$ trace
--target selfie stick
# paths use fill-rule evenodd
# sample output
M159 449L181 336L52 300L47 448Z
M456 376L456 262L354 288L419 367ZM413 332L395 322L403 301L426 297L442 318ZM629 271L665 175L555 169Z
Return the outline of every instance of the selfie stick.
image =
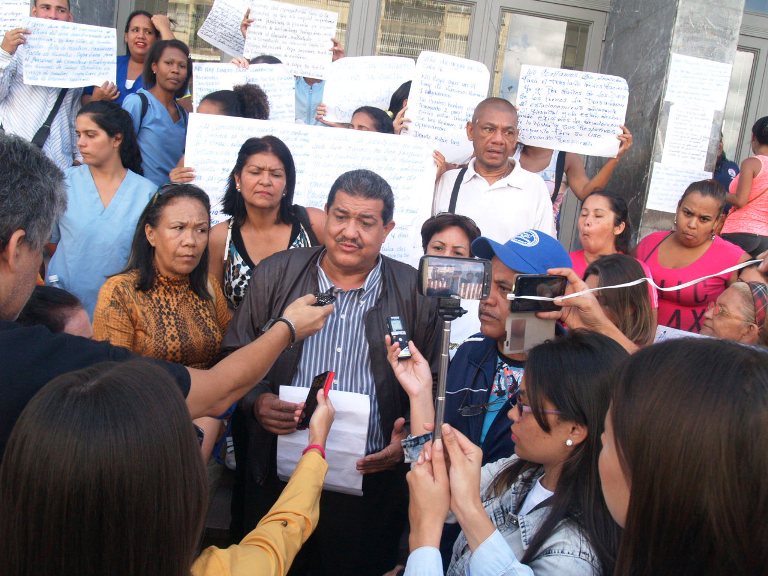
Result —
M438 300L438 314L442 321L442 331L438 377L438 388L435 407L435 419L433 435L433 439L439 439L442 437L441 430L441 426L444 420L446 391L447 373L449 361L449 350L450 342L451 322L467 312L460 305L460 298L456 297L440 297Z

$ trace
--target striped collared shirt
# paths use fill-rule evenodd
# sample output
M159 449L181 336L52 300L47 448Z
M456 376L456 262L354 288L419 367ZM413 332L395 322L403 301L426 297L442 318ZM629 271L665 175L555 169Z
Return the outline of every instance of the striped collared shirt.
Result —
M296 374L291 382L292 386L309 387L314 376L329 370L337 373L332 389L369 395L370 401L370 412L366 448L366 455L383 450L390 443L385 439L381 428L375 383L371 369L368 341L365 336L365 315L377 302L381 293L381 256L375 266L369 273L361 288L346 291L334 288L336 299L333 312L327 319L321 330L304 341L303 350ZM327 291L334 286L320 265L325 253L317 261L319 292Z

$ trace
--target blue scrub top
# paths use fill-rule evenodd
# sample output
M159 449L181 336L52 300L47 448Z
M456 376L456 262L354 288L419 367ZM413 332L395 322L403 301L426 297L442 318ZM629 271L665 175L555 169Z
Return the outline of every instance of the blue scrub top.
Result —
M54 228L51 240L58 245L49 265L48 274L58 276L61 287L75 294L82 302L90 317L93 313L99 290L107 277L123 270L126 266L135 229L142 211L157 189L151 181L129 170L109 205L105 209L100 198L88 166L82 165L66 169L66 177L68 204L66 211Z
M137 135L143 162L144 176L160 187L169 182L169 173L176 165L184 153L187 124L187 113L176 103L179 114L179 120L174 123L166 107L148 91L142 88L135 94L130 95L123 101L123 108L131 114ZM143 93L148 98L148 107L145 117L141 120L141 100L137 93Z
M117 56L116 71L116 86L121 94L113 101L118 104L122 104L125 97L136 92L143 87L142 75L138 75L130 89L126 86L128 66L130 58L129 55ZM94 90L93 86L83 88L83 94L92 95Z

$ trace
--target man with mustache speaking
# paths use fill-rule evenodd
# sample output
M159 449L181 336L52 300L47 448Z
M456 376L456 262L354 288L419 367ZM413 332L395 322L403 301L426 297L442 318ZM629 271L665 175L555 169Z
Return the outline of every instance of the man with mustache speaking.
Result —
M329 293L335 296L334 309L320 332L284 351L263 380L240 402L232 420L237 464L237 479L232 501L232 538L237 538L252 528L277 498L283 485L276 476L277 436L295 431L304 404L283 401L278 398L280 385L309 387L314 376L329 370L337 373L332 389L368 395L371 409L367 432L366 455L349 474L363 474L363 497L323 491L319 525L293 564L290 574L381 575L396 564L399 538L407 516L407 488L400 440L405 437L404 423L410 404L388 364L385 342L388 318L399 317L409 336L437 372L437 313L433 300L417 294L417 272L413 267L380 255L381 246L394 227L394 196L386 180L369 170L356 170L342 174L332 186L326 203L325 246L284 251L267 258L255 267L247 294L235 314L222 344L225 351L245 346L262 332L300 292Z

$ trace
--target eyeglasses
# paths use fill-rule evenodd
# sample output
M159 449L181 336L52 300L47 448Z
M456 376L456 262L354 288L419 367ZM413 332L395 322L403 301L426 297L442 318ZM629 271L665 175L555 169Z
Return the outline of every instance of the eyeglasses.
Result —
M513 405L516 407L519 418L522 419L525 414L533 413L533 411L530 405L524 403L520 398L520 389L518 388L514 393L512 398L513 400ZM539 411L545 414L561 415L563 413L558 410L547 409L543 409Z
M462 416L469 417L476 416L485 413L492 413L500 411L505 404L507 400L516 401L519 384L511 369L507 373L505 370L505 376L508 376L511 381L510 385L506 389L506 393L500 389L496 393L496 398L486 403L481 404L463 405L458 409L458 413ZM469 393L469 388L465 394L465 401Z
M716 301L713 302L709 302L707 306L707 311L712 311L712 316L727 319L733 319L742 322L751 323L743 319L738 318L732 315L728 310L724 308Z

